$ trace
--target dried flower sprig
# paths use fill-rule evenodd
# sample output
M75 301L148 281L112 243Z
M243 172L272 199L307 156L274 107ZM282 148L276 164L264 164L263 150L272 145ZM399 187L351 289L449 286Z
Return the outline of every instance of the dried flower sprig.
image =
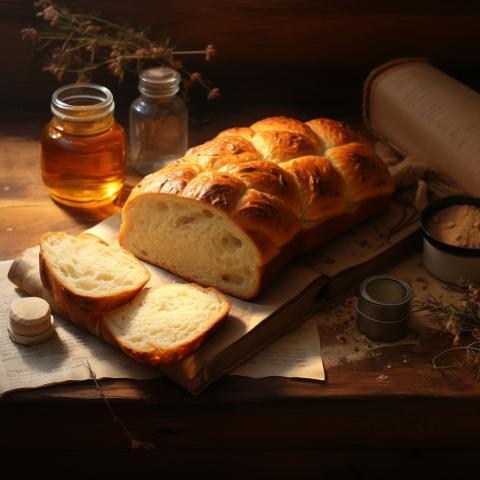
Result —
M431 296L425 300L416 299L415 304L417 311L421 311L439 320L443 319L447 321L446 326L447 330L452 334L454 345L458 345L460 339L463 334L480 335L480 285L472 282L465 282L461 281L457 284L448 286L448 290L462 295L457 304L447 304Z
M480 285L472 282L460 282L447 288L451 291L462 295L458 304L447 304L442 302L434 297L430 297L426 300L416 300L415 303L418 311L425 313L438 320L445 320L447 331L452 334L454 347L445 350L436 355L432 361L434 368L438 370L455 367L455 365L438 365L438 359L453 351L463 351L465 355L463 360L463 364L468 367L476 370L476 378L480 381ZM465 346L459 346L462 335L469 335L475 340Z
M57 80L62 80L66 74L75 74L78 81L89 81L95 72L102 68L106 68L115 76L122 80L126 72L138 73L145 68L158 65L169 66L182 74L182 92L185 98L194 82L206 90L208 99L218 98L220 90L214 87L198 72L191 73L185 69L182 61L177 56L203 55L208 62L216 55L215 47L211 44L202 50L176 50L172 47L168 38L161 41L154 41L148 38L146 30L136 30L128 25L121 25L102 18L96 12L86 13L71 10L50 0L39 0L33 3L39 9L36 16L48 22L48 26L44 31L30 27L21 29L21 37L34 42L37 50L50 50L43 70L52 73Z

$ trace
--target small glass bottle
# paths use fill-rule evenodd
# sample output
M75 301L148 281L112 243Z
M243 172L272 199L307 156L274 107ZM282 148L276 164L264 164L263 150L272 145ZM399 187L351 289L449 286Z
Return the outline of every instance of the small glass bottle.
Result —
M139 77L139 90L142 94L131 104L130 111L129 136L129 163L135 170L144 175L151 173L161 168L170 162L183 156L187 148L188 140L188 113L186 105L182 98L176 95L179 89L180 75L177 71L167 67L159 67L142 71Z
M64 205L83 208L92 208L104 205L113 201L123 187L126 167L126 150L124 129L113 119L114 103L112 93L103 86L85 83L67 85L55 91L52 97L51 108L54 118L42 129L41 140L41 165L42 177L53 199Z

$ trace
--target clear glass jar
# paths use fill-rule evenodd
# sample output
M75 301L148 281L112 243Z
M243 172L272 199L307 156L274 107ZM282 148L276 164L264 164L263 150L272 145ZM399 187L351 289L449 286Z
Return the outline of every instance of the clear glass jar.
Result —
M179 89L180 74L171 68L165 67L159 67L142 71L139 77L139 90L142 95L132 103L130 109L129 136L129 163L135 170L144 175L151 173L163 167L170 162L183 156L187 148L188 140L188 113L185 101L176 95Z
M56 90L52 96L51 109L54 118L43 128L41 136L41 164L42 178L53 199L64 205L83 208L92 208L108 204L116 198L123 186L126 167L126 146L124 129L113 119L114 103L112 94L107 88L94 84L71 84Z

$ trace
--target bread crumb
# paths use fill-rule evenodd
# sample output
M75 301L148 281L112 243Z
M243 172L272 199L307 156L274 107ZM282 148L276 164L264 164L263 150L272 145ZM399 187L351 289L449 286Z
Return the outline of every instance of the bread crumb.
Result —
M383 375L379 375L376 379L378 382L385 383L390 383L390 381L389 376L382 374Z

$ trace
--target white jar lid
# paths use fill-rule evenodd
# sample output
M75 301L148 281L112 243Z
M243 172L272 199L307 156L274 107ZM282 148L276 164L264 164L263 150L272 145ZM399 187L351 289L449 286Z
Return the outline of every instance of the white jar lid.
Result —
M11 303L10 310L10 319L15 322L19 323L26 326L35 326L43 323L50 319L51 313L50 305L44 299L37 297L25 297L16 299Z
M42 343L51 337L54 332L54 325L52 316L50 306L44 299L37 297L16 298L11 304L10 309L8 333L10 338L13 342L28 346L35 345Z

